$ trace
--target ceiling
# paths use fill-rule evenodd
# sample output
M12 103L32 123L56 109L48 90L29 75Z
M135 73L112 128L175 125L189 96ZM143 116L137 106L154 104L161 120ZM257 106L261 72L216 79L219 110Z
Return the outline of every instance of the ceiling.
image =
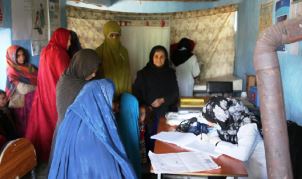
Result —
M184 11L196 10L213 8L222 6L226 5L237 4L243 0L67 0L66 3L67 5L87 8L114 11L124 12L143 13L166 13Z

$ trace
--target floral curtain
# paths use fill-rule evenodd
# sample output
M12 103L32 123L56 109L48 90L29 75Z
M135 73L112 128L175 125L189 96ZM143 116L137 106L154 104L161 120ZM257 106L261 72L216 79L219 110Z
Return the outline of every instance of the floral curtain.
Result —
M88 48L96 48L102 43L104 39L103 32L102 28L105 23L110 20L114 20L118 22L122 27L122 31L124 26L130 26L149 27L147 26L154 27L169 27L169 20L170 16L165 14L149 14L131 13L117 12L98 10L94 10L85 8L81 8L69 6L66 7L67 13L67 23L68 29L74 30L78 35L83 47Z
M148 27L170 29L168 40L172 43L178 42L183 37L190 38L196 42L196 46L194 52L197 56L201 65L201 72L200 79L217 77L226 75L233 74L235 49L234 40L235 32L234 27L237 7L233 5L206 10L193 11L172 13L156 14L128 13L97 10L67 6L67 18L68 28L75 31L79 37L83 47L88 48L95 48L103 42L104 38L102 31L103 25L109 20L113 20L118 21L121 26L123 32L123 27ZM132 74L135 74L136 69L134 69Z
M171 29L171 43L177 42L183 37L187 37L195 41L196 45L194 51L201 65L201 70L200 79L211 78L223 76L230 74L233 74L234 66L235 42L234 41L235 32L234 28L236 11L237 10L236 6L227 6L223 7L214 9L199 11L181 12L172 14L170 27Z

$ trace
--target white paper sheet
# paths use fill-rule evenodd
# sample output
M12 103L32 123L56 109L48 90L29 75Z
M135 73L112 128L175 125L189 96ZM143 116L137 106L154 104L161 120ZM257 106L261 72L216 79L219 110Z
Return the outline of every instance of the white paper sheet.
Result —
M207 155L214 156L212 157L217 157L222 155L216 152L215 153L215 149L214 145L207 142L202 141L200 137L193 134L194 133L188 133L174 132L170 131L172 132L161 132L155 135L151 136L152 139L160 140L161 141L171 143L179 146L183 148L188 150L197 152L201 152Z
M155 154L150 151L148 154L153 168L154 173L182 173L195 172L209 170L216 169L220 167L209 157L209 156L199 152L183 152L177 153L159 154Z
M12 36L13 40L27 40L31 38L32 28L32 0L11 0L12 16Z

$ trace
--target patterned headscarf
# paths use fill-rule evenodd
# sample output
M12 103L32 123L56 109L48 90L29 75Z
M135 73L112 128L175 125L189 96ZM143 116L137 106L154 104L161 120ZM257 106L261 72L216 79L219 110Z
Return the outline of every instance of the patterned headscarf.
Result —
M209 121L217 124L222 128L219 130L217 130L219 137L224 141L230 142L234 144L238 144L237 134L240 127L247 124L252 123L256 123L258 128L261 134L261 125L259 119L256 118L254 114L249 111L242 103L242 102L234 98L227 98L220 96L212 97L202 109L202 115Z
M22 47L16 45L12 45L7 49L6 58L7 66L8 64L7 71L7 75L6 92L9 99L14 92L19 82L21 82L27 84L36 85L37 83L37 71L35 67L28 63L28 60L26 52ZM19 50L23 50L25 56L25 60L24 64L19 64L17 61L17 53Z

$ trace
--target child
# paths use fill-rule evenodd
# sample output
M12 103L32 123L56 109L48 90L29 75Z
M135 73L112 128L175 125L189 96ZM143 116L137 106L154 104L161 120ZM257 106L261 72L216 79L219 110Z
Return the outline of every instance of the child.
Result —
M145 135L147 134L146 131L147 127L146 129L145 119L146 121L146 110L145 106L140 106L139 122L140 138L140 149L141 161L142 165L148 164L147 163L147 157L146 148Z
M0 148L7 142L16 138L17 138L16 131L15 123L13 119L12 114L9 108L7 107L8 101L6 94L3 90L0 90Z

